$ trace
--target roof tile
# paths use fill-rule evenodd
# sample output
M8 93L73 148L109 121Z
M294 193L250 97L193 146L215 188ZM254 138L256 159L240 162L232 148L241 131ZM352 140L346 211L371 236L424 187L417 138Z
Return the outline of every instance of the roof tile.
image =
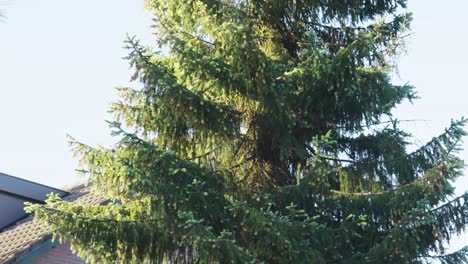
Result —
M17 222L16 225L10 227L0 232L0 263L5 264L13 263L16 260L27 254L51 239L50 232L48 225L34 221L33 220L33 214ZM107 200L101 195L90 191L90 187L86 183L66 188L65 189L71 193L63 199L67 201L78 203L85 205L96 205L104 203Z

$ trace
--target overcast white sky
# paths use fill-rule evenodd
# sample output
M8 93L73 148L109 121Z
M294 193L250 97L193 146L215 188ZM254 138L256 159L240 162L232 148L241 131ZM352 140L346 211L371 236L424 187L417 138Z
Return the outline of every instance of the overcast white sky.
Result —
M0 8L6 17L0 25L0 171L44 184L59 187L79 181L74 170L77 164L70 152L65 135L70 134L81 141L92 145L112 143L105 120L111 117L106 113L109 103L117 97L113 87L128 84L130 73L127 62L121 59L127 53L122 47L126 33L137 36L145 44L151 44L150 16L143 8L143 0L0 0ZM406 128L416 136L420 145L444 130L453 118L468 117L468 92L466 83L468 76L467 21L468 2L459 0L410 0L409 5L414 14L413 30L415 34L408 40L408 55L400 57L398 82L409 82L416 86L420 98L413 105L403 104L394 114L401 119L415 119L428 121L405 124ZM468 175L456 183L458 194L468 190ZM453 249L463 245L462 240L468 241L468 235L453 242ZM468 162L468 151L460 153ZM468 144L463 147L468 150Z

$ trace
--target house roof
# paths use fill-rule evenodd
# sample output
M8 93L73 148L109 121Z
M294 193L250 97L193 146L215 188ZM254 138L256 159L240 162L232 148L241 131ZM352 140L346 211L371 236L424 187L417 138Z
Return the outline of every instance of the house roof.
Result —
M0 173L0 213L0 230L1 230L18 220L28 215L23 210L24 206L24 202L43 203L47 194L53 192L58 194L62 197L66 196L68 192L23 179L2 173Z
M26 218L18 222L14 225L0 232L0 263L13 263L30 252L51 240L50 231L48 225L39 222L33 221L33 215L31 215ZM107 200L103 196L90 191L90 187L85 184L81 184L68 188L64 188L70 193L64 199L64 200L85 205L96 205L104 203Z

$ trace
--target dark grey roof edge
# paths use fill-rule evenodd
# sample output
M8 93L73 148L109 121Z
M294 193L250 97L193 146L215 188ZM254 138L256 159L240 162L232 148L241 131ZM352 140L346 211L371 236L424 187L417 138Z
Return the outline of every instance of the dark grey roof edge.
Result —
M0 193L6 194L7 195L13 197L29 202L44 204L44 201L35 199L33 198L22 195L15 193L10 192L5 190L0 189Z
M57 188L49 186L43 184L28 180L8 174L1 172L0 171L0 176L4 176L16 179L22 181L30 183L44 187L52 189L56 191L66 193L66 195L70 194L70 192Z

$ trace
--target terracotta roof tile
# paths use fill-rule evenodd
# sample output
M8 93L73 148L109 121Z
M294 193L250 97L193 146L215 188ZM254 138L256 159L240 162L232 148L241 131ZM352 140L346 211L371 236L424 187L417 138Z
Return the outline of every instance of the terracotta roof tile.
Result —
M51 240L51 238L48 225L33 221L33 216L31 215L26 218L17 222L16 224L0 232L0 263L5 264L12 263L41 245ZM71 193L63 199L65 200L86 205L96 205L104 203L107 200L101 195L90 191L90 186L86 186L86 184L80 184L78 185L69 187L64 189Z

